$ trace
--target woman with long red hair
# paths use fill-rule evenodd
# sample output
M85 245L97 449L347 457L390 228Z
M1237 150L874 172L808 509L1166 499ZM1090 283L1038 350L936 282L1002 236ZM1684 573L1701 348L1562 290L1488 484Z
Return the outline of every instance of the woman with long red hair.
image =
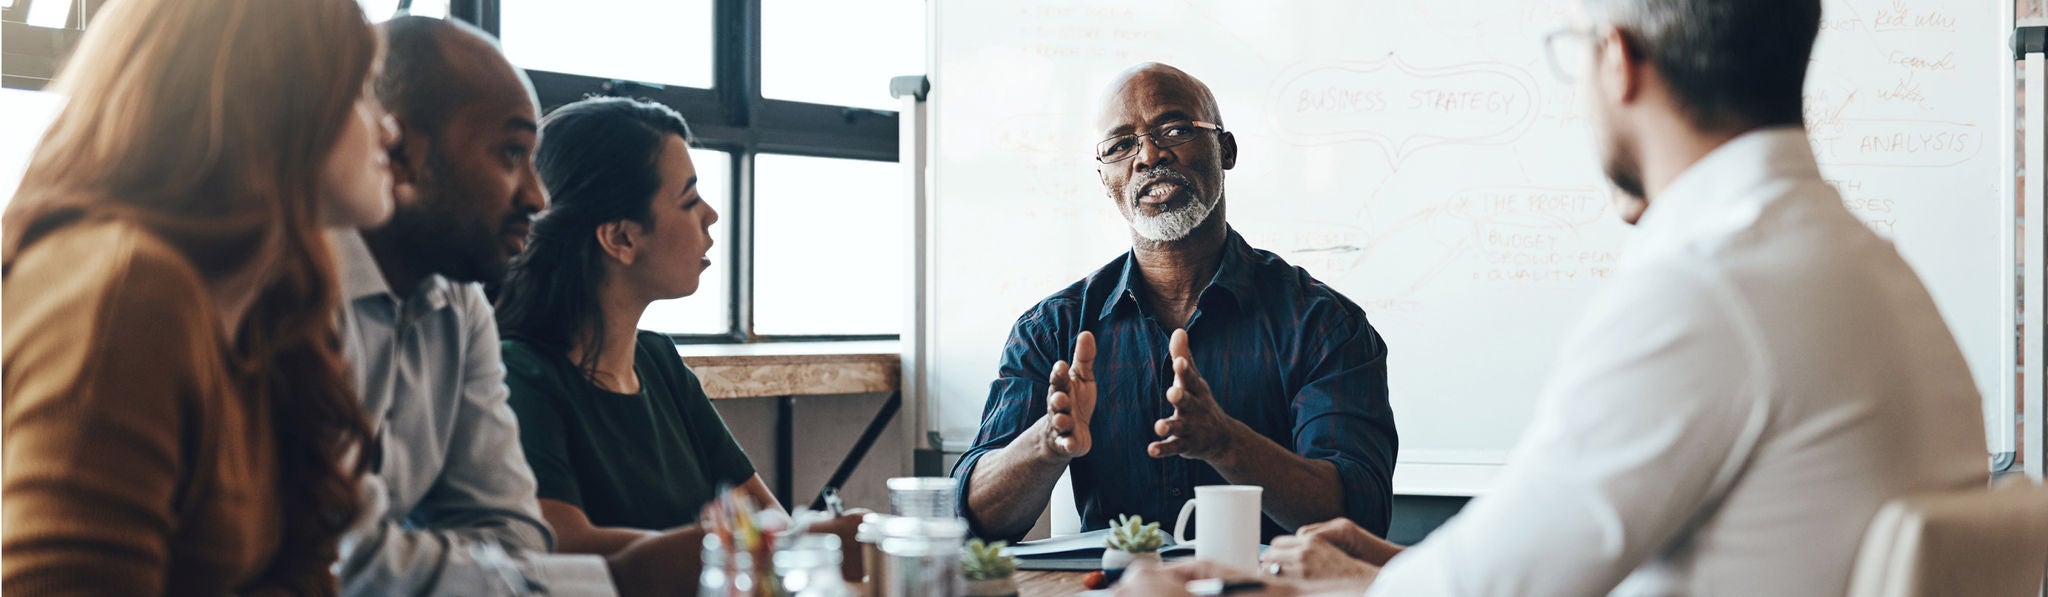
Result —
M324 228L374 226L389 216L393 201L387 157L396 133L367 85L380 58L380 41L354 0L118 0L100 11L53 89L69 99L38 147L0 227L4 412L4 516L0 528L0 590L11 596L54 593L159 594L333 593L337 539L358 513L359 458L368 433L338 355L335 272L321 234Z

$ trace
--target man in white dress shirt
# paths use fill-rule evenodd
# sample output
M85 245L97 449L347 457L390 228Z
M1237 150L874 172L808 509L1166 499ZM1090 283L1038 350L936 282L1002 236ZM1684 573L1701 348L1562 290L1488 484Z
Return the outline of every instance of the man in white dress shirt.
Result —
M1598 132L1605 173L1618 189L1619 214L1636 227L1617 272L1567 339L1529 429L1493 487L1425 541L1405 551L1340 520L1310 525L1275 542L1260 571L1290 578L1349 578L1279 586L1282 591L1370 588L1369 595L1843 595L1866 527L1881 503L1900 496L1981 486L1988 480L1980 400L1961 353L1926 290L1892 245L1858 221L1821 177L1801 124L1803 80L1821 12L1819 0L1585 0L1578 22L1546 39L1559 74L1578 81ZM1217 574L1212 565L1140 573L1125 582L1135 594L1172 593L1178 580Z

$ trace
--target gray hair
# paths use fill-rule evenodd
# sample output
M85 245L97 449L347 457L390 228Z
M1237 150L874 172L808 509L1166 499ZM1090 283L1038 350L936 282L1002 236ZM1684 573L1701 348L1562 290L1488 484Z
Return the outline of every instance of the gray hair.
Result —
M1804 79L1821 19L1821 0L1583 0L1592 22L1616 26L1659 72L1696 126L1707 129L1724 129L1801 123Z

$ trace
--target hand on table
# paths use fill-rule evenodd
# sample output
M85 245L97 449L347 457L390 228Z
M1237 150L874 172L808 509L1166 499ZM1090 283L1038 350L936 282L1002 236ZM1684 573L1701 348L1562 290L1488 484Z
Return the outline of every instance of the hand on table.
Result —
M1329 543L1352 557L1373 565L1383 567L1404 548L1386 540L1360 527L1349 518L1337 518L1331 520L1302 526L1296 531L1296 535Z
M1379 567L1351 555L1324 540L1295 535L1276 537L1261 557L1261 573L1292 579L1371 579L1377 575Z
M1186 587L1187 582L1204 579L1217 579L1229 582L1256 578L1250 573L1209 561L1196 560L1161 566L1148 562L1138 562L1125 573L1114 587L1114 594L1120 596L1192 596ZM1300 593L1292 584L1267 578L1265 590L1254 594L1282 597L1291 597Z
M1093 447L1089 427L1096 401L1096 382L1093 370L1096 348L1093 333L1084 331L1076 339L1072 361L1061 361L1056 363L1051 374L1047 414L1049 433L1044 444L1044 452L1056 458L1071 459L1086 455Z
M1197 460L1209 461L1228 453L1243 425L1221 409L1214 399L1211 389L1195 366L1185 330L1175 330L1169 342L1169 354L1173 360L1174 384L1166 391L1166 399L1174 408L1173 415L1155 422L1154 430L1162 439L1149 445L1147 450L1150 457L1159 458L1176 455Z

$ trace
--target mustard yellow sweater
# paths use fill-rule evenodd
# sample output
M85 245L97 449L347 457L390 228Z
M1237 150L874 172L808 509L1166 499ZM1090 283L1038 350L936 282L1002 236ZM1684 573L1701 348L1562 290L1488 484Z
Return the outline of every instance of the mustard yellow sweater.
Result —
M268 404L241 396L230 368L217 311L198 273L182 255L140 226L115 220L69 224L19 253L0 287L0 406L4 404L4 428L0 434L0 591L11 597L48 594L193 595L270 592L261 579L281 541L277 464Z

